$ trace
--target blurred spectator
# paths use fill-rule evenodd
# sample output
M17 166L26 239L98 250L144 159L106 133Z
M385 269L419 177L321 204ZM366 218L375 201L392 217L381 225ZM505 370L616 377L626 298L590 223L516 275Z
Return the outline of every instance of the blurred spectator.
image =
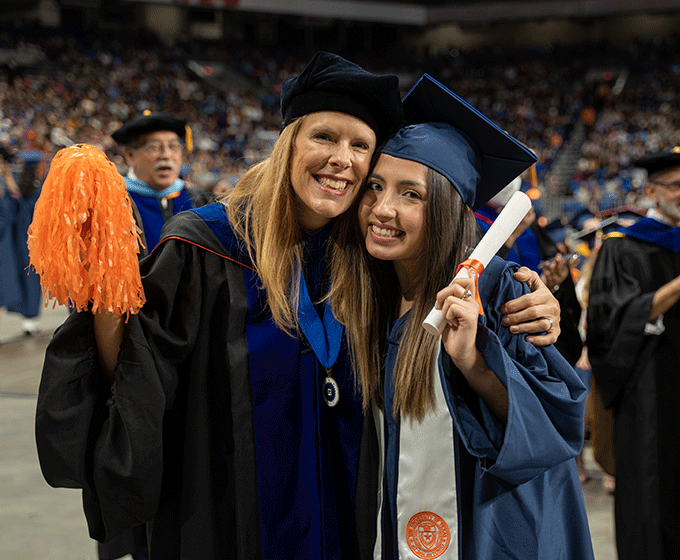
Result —
M23 316L22 327L25 334L30 336L40 331L37 321L40 311L42 295L38 274L29 266L28 239L28 228L32 220L34 207L38 197L44 176L44 155L39 152L16 152L12 154L4 148L0 157L0 253L2 257L0 261L0 308L4 307L9 312L17 313Z

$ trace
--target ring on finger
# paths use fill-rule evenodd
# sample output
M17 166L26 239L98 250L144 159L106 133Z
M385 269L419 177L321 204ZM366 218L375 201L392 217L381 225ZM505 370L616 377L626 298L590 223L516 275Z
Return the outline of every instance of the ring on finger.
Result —
M549 327L547 331L551 331L553 327L553 320L549 317L545 317L549 322Z
M463 294L461 299L465 300L466 299L472 296L472 292L468 289L466 289Z

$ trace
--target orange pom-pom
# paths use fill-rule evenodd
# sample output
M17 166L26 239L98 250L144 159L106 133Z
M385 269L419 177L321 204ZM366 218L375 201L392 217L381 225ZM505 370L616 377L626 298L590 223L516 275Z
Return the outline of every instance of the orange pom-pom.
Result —
M139 270L137 256L141 242L123 179L112 162L96 147L85 144L77 144L61 150L54 157L35 208L33 220L28 231L28 244L31 264L39 275L45 299L54 298L61 304L74 306L79 312L91 306L92 311L106 311L120 315L138 312L145 300Z

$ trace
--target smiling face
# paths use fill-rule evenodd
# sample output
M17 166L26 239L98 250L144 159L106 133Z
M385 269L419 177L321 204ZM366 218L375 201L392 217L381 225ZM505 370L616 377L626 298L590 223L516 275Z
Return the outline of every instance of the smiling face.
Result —
M179 137L174 131L156 131L140 137L137 149L125 148L124 153L128 164L133 170L138 179L156 190L162 190L173 185L179 176L182 159L183 146Z
M419 263L423 254L426 228L425 224L428 194L428 169L423 164L382 154L368 180L368 188L361 201L359 208L359 221L368 252L375 258L393 261L396 267L409 271L411 275L417 275Z
M295 139L291 167L291 181L297 204L299 222L302 228L311 232L316 231L349 208L369 170L372 155L376 146L376 136L372 128L363 121L348 114L330 111L321 111L306 115Z

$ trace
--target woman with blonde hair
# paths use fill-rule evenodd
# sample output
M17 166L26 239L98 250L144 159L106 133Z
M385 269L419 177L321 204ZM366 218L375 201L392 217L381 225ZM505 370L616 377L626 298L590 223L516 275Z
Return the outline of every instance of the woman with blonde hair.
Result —
M354 509L363 415L342 341L342 328L322 301L328 289L327 258L333 220L350 206L368 173L376 148L401 125L401 108L397 77L374 75L335 54L317 52L301 74L285 81L282 94L283 131L268 160L248 171L223 204L212 204L174 217L164 228L160 245L140 264L146 301L139 314L124 318L103 313L75 313L60 329L47 350L36 419L37 446L45 479L54 486L81 487L91 537L104 542L131 526L146 522L151 559L176 558L203 560L222 558L349 558L363 548L356 535ZM337 389L336 405L325 397L324 384Z

